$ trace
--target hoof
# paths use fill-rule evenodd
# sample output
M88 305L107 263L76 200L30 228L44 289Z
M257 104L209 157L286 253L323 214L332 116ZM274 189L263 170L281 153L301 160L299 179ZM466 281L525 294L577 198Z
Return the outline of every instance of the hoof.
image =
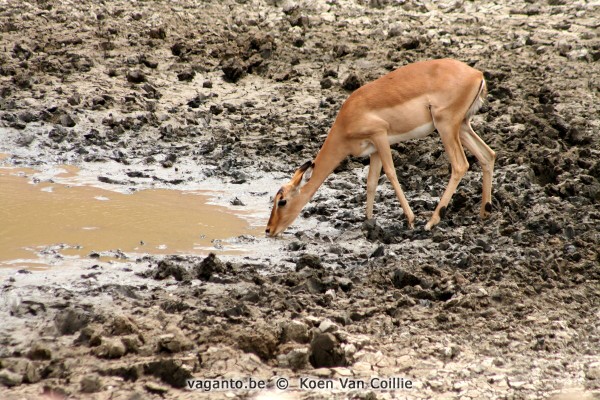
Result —
M484 209L486 212L491 213L492 209L492 204L489 202L485 204Z
M430 219L425 226L424 230L428 231L430 230L441 221L440 214L436 212L434 212L434 213ZM445 214L446 207L442 207L439 212L444 212Z
M424 228L426 231L430 231L436 224L437 226L437 222L433 222L431 219L425 226Z
M488 202L484 205L482 207L480 211L480 215L481 219L486 219L490 217L492 209L492 204Z
M414 229L414 225L415 217L411 210L409 213L410 214L405 215L406 217L407 225L409 229Z

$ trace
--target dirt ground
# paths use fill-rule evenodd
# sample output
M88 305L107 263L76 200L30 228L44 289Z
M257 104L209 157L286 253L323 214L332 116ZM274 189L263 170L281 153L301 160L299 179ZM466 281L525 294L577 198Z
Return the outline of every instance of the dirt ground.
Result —
M211 179L235 186L263 204L266 224L270 197L298 166L315 156L343 102L351 90L402 65L419 60L448 57L459 59L484 72L489 90L488 102L473 120L474 130L497 152L492 217L483 222L478 218L482 173L474 156L442 223L429 233L423 229L448 181L449 169L438 135L392 146L398 176L418 220L414 230L408 230L391 185L382 177L376 198L374 222L364 222L365 184L368 159L350 158L335 171L270 254L260 253L243 257L145 256L113 268L84 264L60 271L4 273L0 288L0 398L9 399L357 398L362 399L600 399L600 9L598 2L582 0L414 1L395 0L261 1L0 1L0 148L8 165L37 167L51 164L112 165L106 184L134 187L167 170L175 179L158 183L170 187ZM187 379L264 379L268 390L187 390ZM340 388L341 379L368 380L374 377L403 379L412 383L398 390ZM300 387L300 377L335 383L335 389L311 390ZM252 246L266 246L273 239L241 237ZM273 187L255 184L266 175L273 179ZM277 390L283 376L291 388Z

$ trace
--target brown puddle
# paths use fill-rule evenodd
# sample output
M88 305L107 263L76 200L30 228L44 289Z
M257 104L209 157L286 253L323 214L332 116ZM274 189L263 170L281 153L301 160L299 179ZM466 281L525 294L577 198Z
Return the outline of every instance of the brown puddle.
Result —
M192 193L165 189L141 190L132 194L123 194L89 186L69 186L50 182L30 183L30 175L36 171L28 169L0 168L0 266L21 267L36 266L37 252L47 247L55 245L67 245L59 251L61 255L86 257L93 253L120 249L126 253L172 254L176 253L203 254L216 250L212 241L225 239L245 234L258 235L260 230L223 207L207 204L208 197ZM69 176L76 176L77 168L70 167L64 168ZM225 252L236 253L224 247Z

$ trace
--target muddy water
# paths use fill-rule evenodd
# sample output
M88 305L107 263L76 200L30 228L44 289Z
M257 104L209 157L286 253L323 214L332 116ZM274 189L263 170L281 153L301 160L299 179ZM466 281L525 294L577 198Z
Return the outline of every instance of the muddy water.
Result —
M208 197L193 193L165 189L143 190L127 195L90 186L71 186L49 182L32 183L31 175L36 171L28 169L0 168L0 266L25 267L45 266L39 253L58 252L60 257L87 257L91 254L119 250L127 254L154 253L181 253L204 254L218 249L221 240L244 234L258 235L261 229L250 227L247 221L235 215L226 208L207 204ZM75 167L67 167L61 177L75 176L77 172ZM234 252L225 245L219 250Z

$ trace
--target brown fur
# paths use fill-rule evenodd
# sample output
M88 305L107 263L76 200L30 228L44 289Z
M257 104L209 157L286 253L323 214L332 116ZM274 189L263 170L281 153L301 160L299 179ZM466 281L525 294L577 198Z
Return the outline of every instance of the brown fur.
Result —
M344 158L350 155L361 155L373 150L367 183L367 218L372 218L373 201L379 175L383 169L393 186L408 222L409 228L413 226L414 216L397 179L390 148L389 137L402 135L424 127L435 126L439 133L452 168L452 174L446 190L426 227L430 229L439 222L441 210L446 208L459 182L469 167L464 153L463 145L477 157L483 169L483 199L480 214L485 218L489 213L485 205L491 202L491 187L495 154L475 133L470 126L469 119L483 103L486 89L482 73L459 61L448 59L442 59L409 64L359 88L344 103L320 151L312 164L307 163L297 170L291 180L281 188L282 193L275 196L273 208L266 230L268 236L275 236L291 224L322 183ZM309 182L303 178L310 165L314 168ZM287 200L285 207L278 207L277 203L282 197Z

